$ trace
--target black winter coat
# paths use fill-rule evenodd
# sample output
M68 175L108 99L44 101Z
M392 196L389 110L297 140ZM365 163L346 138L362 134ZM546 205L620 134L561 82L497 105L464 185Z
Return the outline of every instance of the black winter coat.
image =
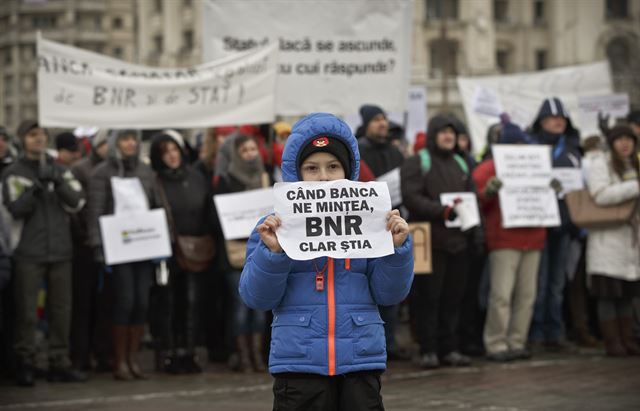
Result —
M404 157L400 151L393 145L389 142L379 143L375 142L370 139L365 137L360 139L358 142L360 155L362 159L372 171L376 178L402 165L404 161Z

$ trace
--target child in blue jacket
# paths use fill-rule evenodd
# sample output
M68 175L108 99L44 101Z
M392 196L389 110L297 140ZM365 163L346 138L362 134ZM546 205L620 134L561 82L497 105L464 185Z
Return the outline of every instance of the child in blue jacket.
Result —
M273 311L272 335L269 359L269 372L274 375L274 410L359 410L384 409L380 392L380 376L386 367L385 333L377 306L398 304L408 295L413 277L412 245L408 225L396 209L387 214L387 229L391 232L395 249L394 254L379 258L342 260L323 257L308 261L291 260L278 243L277 229L282 222L274 214L260 220L249 240L245 265L240 281L239 292L245 303L253 309ZM347 124L331 114L315 113L300 120L294 127L284 149L282 168L284 181L328 181L348 178L354 181L358 179L360 161L357 142Z

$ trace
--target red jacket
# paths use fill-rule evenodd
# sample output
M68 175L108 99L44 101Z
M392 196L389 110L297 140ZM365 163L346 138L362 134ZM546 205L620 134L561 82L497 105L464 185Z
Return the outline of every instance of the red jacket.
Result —
M495 167L493 159L489 159L480 164L473 172L473 178L477 187L478 196L481 212L485 216L484 224L486 245L489 251L500 249L507 249L530 250L543 249L546 237L546 229L542 227L522 228L516 228L506 229L502 227L501 211L499 202L498 195L487 199L484 194L485 188L488 180L496 175Z

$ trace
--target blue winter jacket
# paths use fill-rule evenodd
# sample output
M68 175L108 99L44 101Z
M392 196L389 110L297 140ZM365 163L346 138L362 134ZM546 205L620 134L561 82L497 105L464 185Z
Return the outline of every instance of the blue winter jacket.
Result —
M336 260L324 257L309 261L292 260L284 253L272 253L260 239L259 234L254 230L248 242L246 263L240 280L239 291L244 302L253 309L273 310L272 336L269 359L269 370L272 374L290 372L334 375L367 370L384 370L386 366L385 333L377 305L392 305L401 302L409 292L413 277L412 243L410 238L391 255L379 258ZM284 181L291 182L300 181L296 165L299 153L313 137L327 135L341 139L351 151L351 180L357 180L359 172L359 157L357 141L346 123L327 113L315 113L304 118L295 125L284 149L282 168ZM316 276L319 271L324 277L323 291L316 290Z

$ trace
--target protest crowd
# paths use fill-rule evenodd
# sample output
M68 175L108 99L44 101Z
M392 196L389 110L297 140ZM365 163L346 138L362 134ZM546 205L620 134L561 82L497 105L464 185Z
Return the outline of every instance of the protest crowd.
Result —
M272 124L213 127L192 135L174 130L157 131L143 141L140 130L102 129L83 135L66 131L53 135L34 120L25 119L15 131L0 128L0 165L2 173L2 218L0 222L0 370L22 386L34 386L39 377L58 382L85 382L92 373L111 372L116 380L148 379L151 371L173 374L201 374L207 361L224 363L240 373L267 372L272 313L247 307L238 292L248 239L225 240L213 196L268 188L283 178L283 151L293 126L282 121ZM523 130L505 115L490 128L482 154L474 155L465 122L450 113L435 114L413 147L409 147L402 126L391 122L383 108L369 104L360 107L361 125L355 132L360 156L360 181L371 181L399 168L402 200L401 213L410 223L430 222L432 261L431 274L416 273L407 299L399 305L378 306L384 325L387 361L412 361L419 369L470 365L476 356L497 362L524 361L543 351L563 352L578 347L602 348L609 356L640 355L638 313L640 293L640 171L639 166L640 112L634 110L624 119L600 118L601 135L583 136L559 99L550 97L541 102L535 122ZM584 228L573 220L560 180L554 178L549 185L558 196L559 226L504 228L501 191L509 189L498 176L500 164L493 154L501 146L549 146L553 168L579 168L587 191L597 206L615 206L636 201L628 222ZM107 265L98 221L122 205L122 198L166 211L173 252L172 258ZM476 195L481 222L466 230L449 226L462 212L457 203L443 204L441 194L463 192ZM153 350L155 370L145 369L137 357L140 350ZM411 341L398 341L396 332L401 322L409 325ZM346 154L337 149L331 152L344 166ZM118 185L118 181L134 177L135 186ZM206 359L196 356L198 347L206 348Z

